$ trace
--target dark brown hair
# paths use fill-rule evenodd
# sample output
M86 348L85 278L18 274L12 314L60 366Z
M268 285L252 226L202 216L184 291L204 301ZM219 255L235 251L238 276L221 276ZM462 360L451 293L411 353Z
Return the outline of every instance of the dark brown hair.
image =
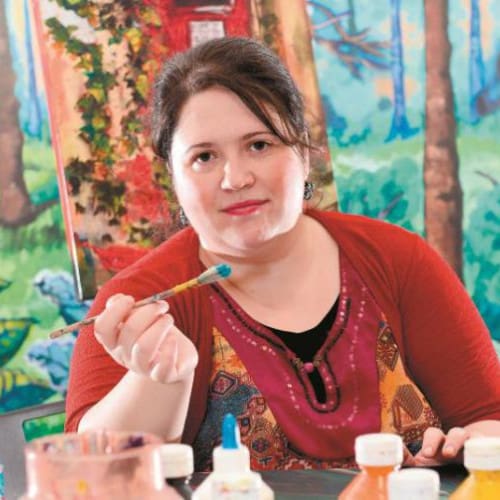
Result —
M304 116L304 107L302 98L290 74L276 54L260 43L252 39L235 37L215 39L176 55L166 62L155 84L152 117L152 144L154 152L169 163L172 139L183 105L193 95L215 86L224 87L238 95L248 108L285 144L298 147L302 151L308 147L308 129ZM271 118L269 107L277 113L285 129L284 133L278 128Z

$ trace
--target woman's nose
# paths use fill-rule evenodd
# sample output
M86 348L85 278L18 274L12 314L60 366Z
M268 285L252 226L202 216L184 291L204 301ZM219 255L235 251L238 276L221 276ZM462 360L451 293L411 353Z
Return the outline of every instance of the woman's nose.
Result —
M221 183L221 189L226 190L236 191L252 186L255 182L255 178L253 172L247 167L243 161L241 162L227 161L224 167L224 174Z

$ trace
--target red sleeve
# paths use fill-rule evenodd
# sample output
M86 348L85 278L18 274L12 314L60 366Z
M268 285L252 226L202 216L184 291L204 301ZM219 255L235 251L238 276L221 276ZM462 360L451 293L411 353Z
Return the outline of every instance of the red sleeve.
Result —
M201 271L198 255L198 245L196 237L193 232L184 231L178 234L114 277L100 289L87 316L94 316L103 310L109 297L117 293L126 293L138 300L164 290L195 276ZM77 430L79 422L86 411L105 396L121 379L127 370L113 360L95 338L93 324L80 329L72 355L66 403L66 431L73 432ZM194 290L187 294L180 294L169 299L170 309L177 325L185 334L189 334L193 341L198 345L198 332L202 330L193 317L192 311L199 307L201 292Z
M453 271L439 255L418 236L414 236L415 242L411 258L407 259L407 270L401 269L400 305L402 334L404 340L407 365L415 380L441 418L445 429L455 426L463 426L482 419L500 419L500 362L493 346L489 332L467 292Z
M126 374L126 369L115 362L95 339L93 324L80 329L74 348L71 361L68 389L66 400L66 414L65 431L70 432L76 432L81 418L88 409L107 394L121 379ZM126 293L138 297L131 288L131 282L126 286L119 280L111 280L98 293L87 316L94 316L102 311L108 298L115 293Z

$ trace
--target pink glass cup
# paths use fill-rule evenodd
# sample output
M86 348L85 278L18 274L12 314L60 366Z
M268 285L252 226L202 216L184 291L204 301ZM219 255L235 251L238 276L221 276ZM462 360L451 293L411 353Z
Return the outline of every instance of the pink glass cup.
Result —
M180 498L174 490L165 485L158 448L162 441L159 437L152 434L108 431L107 430L78 433L58 434L33 440L25 446L27 482L27 491L23 500L70 500L111 499L115 500L158 499L173 499Z

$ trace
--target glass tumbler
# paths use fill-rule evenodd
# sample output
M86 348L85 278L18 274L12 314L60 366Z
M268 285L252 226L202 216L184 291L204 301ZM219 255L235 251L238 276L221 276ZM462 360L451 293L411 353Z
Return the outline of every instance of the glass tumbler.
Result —
M102 430L77 433L58 434L33 440L25 446L27 485L27 491L21 500L78 500L111 499L115 500L164 499L175 499L180 498L174 490L165 485L162 473L159 446L163 442L158 436L146 433L133 433Z

